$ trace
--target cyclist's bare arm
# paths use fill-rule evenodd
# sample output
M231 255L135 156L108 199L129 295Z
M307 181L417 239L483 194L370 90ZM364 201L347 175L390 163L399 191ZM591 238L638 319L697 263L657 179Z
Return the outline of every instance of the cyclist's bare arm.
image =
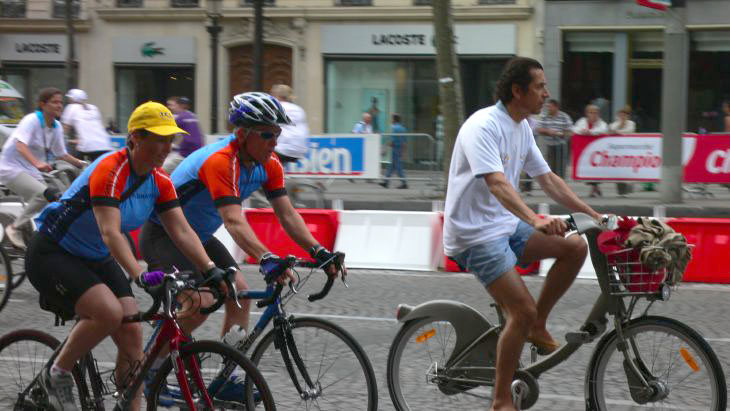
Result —
M48 172L52 170L51 166L45 162L38 160L32 153L26 144L20 141L16 141L16 150L32 165L38 169L43 172Z
M536 229L550 235L556 234L561 235L566 231L567 227L562 220L549 217L539 218L524 202L520 196L510 183L502 172L492 172L484 175L485 181L490 191L507 210Z
M282 226L289 236L301 247L306 250L318 244L308 229L303 219L293 206L288 196L281 196L270 200L273 209Z
M242 207L237 204L230 204L219 207L218 211L222 218L225 228L231 235L236 244L248 255L253 257L258 261L268 250L259 240L252 228L251 228L242 212Z
M542 189L549 197L561 205L575 212L583 212L589 215L599 222L602 216L579 198L565 182L564 180L552 172L535 177Z
M121 231L121 214L119 208L108 206L93 206L92 209L103 241L109 249L111 254L114 258L130 276L132 279L136 279L143 271L132 251L126 238Z
M210 269L214 265L206 253L197 235L190 226L185 217L181 207L174 207L159 214L160 220L172 240L177 247L201 272L205 272Z

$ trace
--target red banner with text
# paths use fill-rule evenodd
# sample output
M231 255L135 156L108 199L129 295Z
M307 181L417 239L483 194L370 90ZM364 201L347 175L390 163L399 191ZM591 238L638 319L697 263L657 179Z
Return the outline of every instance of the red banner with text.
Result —
M573 179L578 180L655 181L661 180L662 152L662 134L633 134L631 135L614 135L592 136L574 135L571 140L573 175ZM709 135L686 134L683 138L682 149L682 164L684 168L684 181L688 183L730 183L730 135L721 134Z

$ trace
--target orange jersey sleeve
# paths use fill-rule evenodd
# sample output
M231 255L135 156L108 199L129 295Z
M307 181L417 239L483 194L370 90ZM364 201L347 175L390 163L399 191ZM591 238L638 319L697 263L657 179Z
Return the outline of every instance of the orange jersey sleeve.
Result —
M241 204L242 200L238 183L240 176L240 169L239 160L235 153L232 154L225 151L220 151L208 157L198 171L198 178L207 188L216 207L232 204Z
M123 192L130 172L128 158L125 151L122 150L105 158L97 164L89 177L89 184L90 198L93 205L104 205L118 207Z
M283 167L279 159L274 155L272 155L265 165L265 170L267 177L267 181L262 185L268 199L279 197L287 194L285 187L284 172Z
M152 171L155 183L159 191L159 195L155 204L155 210L160 213L180 205L174 185L169 175L161 168L157 168Z

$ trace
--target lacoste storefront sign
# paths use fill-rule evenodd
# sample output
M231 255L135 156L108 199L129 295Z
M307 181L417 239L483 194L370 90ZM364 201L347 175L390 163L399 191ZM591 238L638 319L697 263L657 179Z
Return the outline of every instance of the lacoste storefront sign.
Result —
M196 42L194 37L118 37L113 40L112 59L114 63L186 63L193 64L196 60Z
M40 35L30 34L24 35L4 34L0 36L0 59L7 61L65 61L67 50L67 39L65 35Z

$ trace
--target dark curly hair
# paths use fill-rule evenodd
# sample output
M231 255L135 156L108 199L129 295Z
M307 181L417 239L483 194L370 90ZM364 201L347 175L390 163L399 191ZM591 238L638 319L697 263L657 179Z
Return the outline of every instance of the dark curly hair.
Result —
M536 59L521 57L516 57L508 61L497 82L495 94L497 99L504 104L508 104L513 98L512 85L517 84L523 91L527 91L528 87L532 80L531 70L536 69L544 70L542 66Z

